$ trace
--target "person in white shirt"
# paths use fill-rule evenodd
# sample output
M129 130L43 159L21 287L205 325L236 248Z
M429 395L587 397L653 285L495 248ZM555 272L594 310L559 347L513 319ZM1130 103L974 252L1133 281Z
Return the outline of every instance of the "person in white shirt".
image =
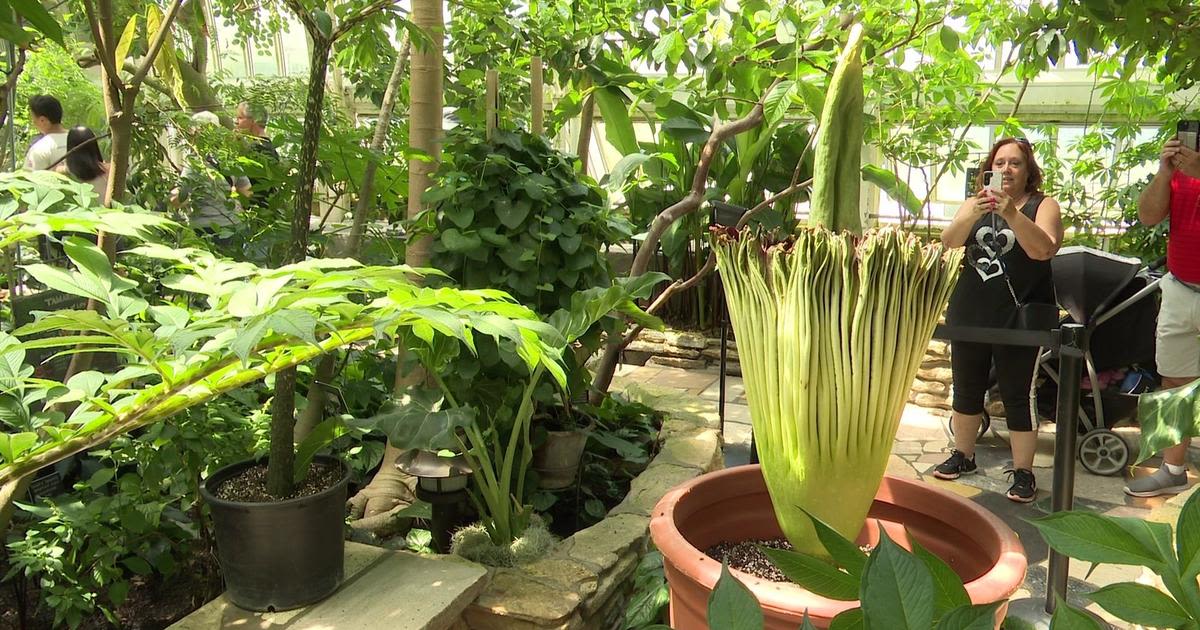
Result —
M51 95L39 95L30 99L29 105L31 124L43 135L30 145L24 165L26 170L48 170L62 160L67 151L67 131L62 125L63 108L60 102Z

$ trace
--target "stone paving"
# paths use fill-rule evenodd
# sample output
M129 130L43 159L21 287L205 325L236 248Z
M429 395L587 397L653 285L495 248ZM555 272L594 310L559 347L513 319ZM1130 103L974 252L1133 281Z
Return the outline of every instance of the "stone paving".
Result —
M1014 597L1045 597L1048 549L1034 528L1025 521L1049 512L1055 424L1042 423L1034 466L1039 485L1038 499L1032 504L1017 504L1004 497L1010 482L1002 472L1012 465L1006 430L1001 420L977 443L978 474L950 482L932 478L932 468L946 457L951 444L943 424L946 419L911 403L905 409L887 472L903 478L923 480L982 504L1015 529L1025 547L1030 566L1024 588ZM1122 491L1124 477L1099 477L1084 470L1076 459L1075 507L1110 515L1173 522L1185 496L1142 499L1128 497ZM620 375L632 381L676 388L714 403L720 399L719 374L718 370L686 370L654 366L621 366ZM728 375L724 435L727 467L750 462L750 417L741 378ZM1143 578L1139 568L1120 566L1099 566L1088 576L1089 564L1081 562L1070 563L1070 601L1078 606L1087 602L1078 596L1106 584ZM1158 468L1159 461L1155 458L1134 469L1134 475L1149 474ZM1119 430L1133 449L1137 446L1137 428ZM1197 477L1194 464L1188 474L1195 481ZM1129 626L1117 621L1113 626L1121 629ZM1110 622L1115 620L1092 607Z

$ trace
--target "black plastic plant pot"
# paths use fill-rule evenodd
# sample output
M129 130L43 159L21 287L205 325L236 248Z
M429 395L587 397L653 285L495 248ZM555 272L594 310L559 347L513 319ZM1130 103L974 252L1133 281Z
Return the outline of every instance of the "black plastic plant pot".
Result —
M313 461L337 465L342 471L339 481L332 487L312 496L271 503L242 503L217 498L214 491L226 481L260 462L248 461L226 467L211 475L201 486L201 494L211 509L219 561L230 601L241 608L254 611L278 611L298 608L318 601L332 594L344 579L344 524L349 470L339 459L318 455Z

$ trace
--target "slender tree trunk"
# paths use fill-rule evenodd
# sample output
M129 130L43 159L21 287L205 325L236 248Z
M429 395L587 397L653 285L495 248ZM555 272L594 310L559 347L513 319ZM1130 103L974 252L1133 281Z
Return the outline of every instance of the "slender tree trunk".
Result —
M23 498L35 474L31 473L25 476L0 486L0 540L6 535L14 513L15 501Z
M536 136L542 136L544 129L544 95L543 64L541 56L533 56L531 60L530 73L531 99L530 103L531 111L530 132Z
M291 243L285 254L284 265L304 260L307 254L309 228L317 168L317 152L322 126L322 114L331 43L328 38L314 39L310 60L309 86L299 160L298 183L291 220ZM295 368L289 368L276 374L274 398L272 403L271 442L268 467L267 490L274 497L284 497L291 493L294 486L292 476L295 458L294 444L295 412L294 396L296 376Z
M352 258L359 258L366 222L374 201L374 184L378 163L375 154L382 150L393 115L397 98L407 65L410 49L410 39L406 34L402 36L401 46L385 91L373 137L369 146L370 154L358 196L351 230L345 250L338 254ZM294 441L303 441L315 426L323 420L328 396L324 388L317 386L316 382L329 382L335 377L336 365L336 355L331 353L321 356L313 377L314 385L309 388L305 407L296 423Z

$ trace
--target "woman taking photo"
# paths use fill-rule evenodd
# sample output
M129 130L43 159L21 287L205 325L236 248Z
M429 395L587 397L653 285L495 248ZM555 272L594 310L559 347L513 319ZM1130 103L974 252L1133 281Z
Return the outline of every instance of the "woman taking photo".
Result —
M953 326L1016 327L1018 305L1055 302L1049 261L1058 250L1064 235L1059 204L1039 191L1043 178L1028 140L1008 138L996 142L982 166L976 195L966 200L940 238L946 247L966 247L959 281L949 301L946 323ZM951 345L954 447L949 458L934 468L934 476L945 480L976 472L975 449L993 360L1010 436L1013 463L1011 471L1012 484L1006 495L1011 501L1032 502L1038 492L1032 468L1037 438L1037 417L1030 400L1038 348L954 341ZM1000 188L986 186L985 170L1000 174Z

